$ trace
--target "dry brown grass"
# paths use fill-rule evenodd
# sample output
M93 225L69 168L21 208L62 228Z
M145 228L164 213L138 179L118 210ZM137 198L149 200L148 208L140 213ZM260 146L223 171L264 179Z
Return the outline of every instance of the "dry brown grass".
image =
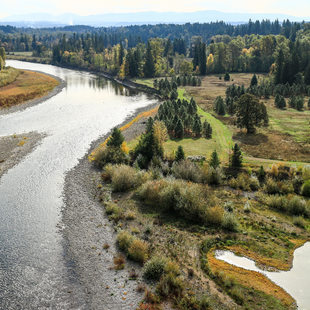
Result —
M19 76L17 77L15 81L1 88L0 89L0 108L6 107L22 103L26 101L44 96L56 86L60 83L57 80L47 75L35 72L23 70Z
M294 303L294 299L283 289L278 286L267 278L262 274L258 272L252 271L237 267L233 265L227 263L221 260L216 259L214 255L214 250L210 250L207 255L208 264L213 274L216 274L222 272L227 276L235 279L240 284L244 286L253 288L275 297L283 302L286 306L290 306Z
M216 97L219 96L225 97L225 92L227 87L233 84L238 86L245 85L245 87L249 87L252 74L244 73L237 73L235 74L231 74L231 80L226 83L223 79L223 75L221 81L219 78L220 75L213 75L207 76L202 79L202 83L200 87L191 87L189 86L185 87L186 91L190 96L194 97L198 104L203 108L208 111L213 110L213 103ZM264 75L258 75L259 78Z

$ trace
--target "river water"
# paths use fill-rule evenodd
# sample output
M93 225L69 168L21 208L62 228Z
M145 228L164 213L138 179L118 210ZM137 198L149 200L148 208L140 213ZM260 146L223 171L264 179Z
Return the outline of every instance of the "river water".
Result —
M238 256L229 251L216 251L216 258L238 267L262 273L275 283L285 290L295 299L300 310L310 310L310 262L310 244L309 242L297 249L294 253L293 265L290 271L269 272L262 270L254 264L255 262L247 258Z
M131 91L110 81L88 73L59 68L54 66L13 61L7 61L7 65L23 69L35 70L55 75L66 81L67 85L59 94L37 105L18 112L0 116L0 136L25 133L33 131L46 134L41 143L17 165L0 178L0 309L81 309L85 307L83 291L74 272L74 264L66 259L65 245L58 227L61 220L60 211L63 206L62 194L65 173L76 165L89 149L91 142L97 139L139 109L156 101L144 94Z

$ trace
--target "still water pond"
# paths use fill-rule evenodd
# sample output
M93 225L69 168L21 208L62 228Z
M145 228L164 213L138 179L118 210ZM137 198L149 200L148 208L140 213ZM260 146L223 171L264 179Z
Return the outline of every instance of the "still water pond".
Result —
M64 69L49 65L35 64L16 61L7 61L7 65L23 69L37 70L55 75L66 81L67 85L60 93L40 104L21 111L0 116L0 136L25 133L33 131L46 134L40 145L0 179L0 309L70 309L85 308L83 291L73 271L72 263L66 260L65 245L57 226L60 222L60 211L63 205L62 193L65 173L76 165L88 150L92 142L121 122L139 108L152 104L156 101L144 94L134 92L109 81L84 72Z
M308 242L302 247L297 249L294 253L293 267L290 271L270 272L264 271L257 267L253 261L247 258L238 256L229 251L216 251L216 258L238 267L262 273L275 283L285 290L297 301L298 309L305 310L310 310L310 243Z

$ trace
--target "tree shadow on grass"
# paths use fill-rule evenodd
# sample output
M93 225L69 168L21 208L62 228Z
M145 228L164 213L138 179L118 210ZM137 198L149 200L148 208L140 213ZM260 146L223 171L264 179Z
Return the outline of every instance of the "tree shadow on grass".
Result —
M244 144L249 145L258 145L263 144L268 142L268 136L262 133L251 134L247 134L244 132L241 131L233 135L233 140L235 140L239 141Z

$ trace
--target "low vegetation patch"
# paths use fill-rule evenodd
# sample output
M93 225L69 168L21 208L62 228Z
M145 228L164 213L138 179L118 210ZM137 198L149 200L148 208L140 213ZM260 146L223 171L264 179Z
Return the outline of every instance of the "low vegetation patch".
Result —
M55 87L60 83L53 78L44 74L28 71L21 71L21 73L16 77L14 81L0 89L0 107L7 107L12 105L19 104L32 99L44 96Z

